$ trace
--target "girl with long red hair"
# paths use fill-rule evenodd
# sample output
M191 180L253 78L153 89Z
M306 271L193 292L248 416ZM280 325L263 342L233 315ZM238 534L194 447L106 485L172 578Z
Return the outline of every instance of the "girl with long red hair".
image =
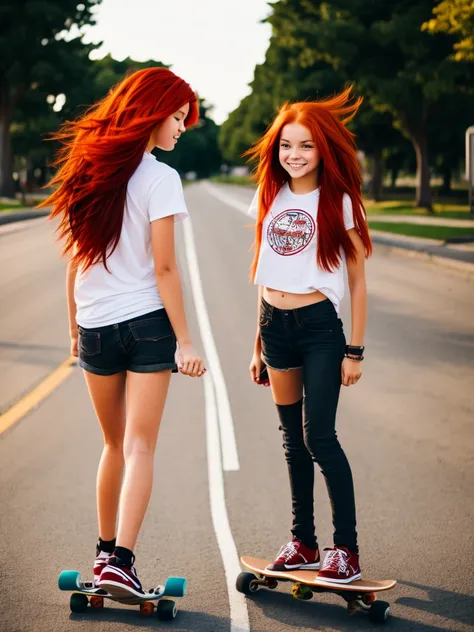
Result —
M64 253L69 256L67 271L67 296L72 355L78 356L104 437L104 447L97 474L97 501L99 536L94 567L94 579L97 585L117 596L142 595L143 589L134 567L134 548L151 494L154 454L172 371L195 377L204 374L203 362L193 348L185 316L180 278L175 256L174 224L188 216L180 178L175 170L155 159L151 152L156 146L168 152L173 150L181 134L198 120L197 96L186 82L166 68L149 68L131 74L111 90L107 96L76 121L67 123L55 136L63 145L57 160L59 168L51 183L56 191L42 204L54 206L50 217L59 219L59 236L65 240Z
M320 578L333 583L347 583L360 578L353 481L350 466L335 432L336 413L341 384L348 387L360 380L367 307L365 259L371 252L371 243L361 197L361 177L353 135L345 125L357 112L361 99L352 100L350 87L331 99L285 104L265 134L246 154L257 161L256 178L258 189L248 212L256 219L255 255L252 267L252 279L259 287L258 326L250 369L251 379L258 384L270 385L280 420L291 487L293 513L292 540L282 547L270 568L274 570L320 569ZM334 529L334 547L329 550L322 565L314 526L314 463L318 464L325 478L331 503ZM344 267L347 271L351 302L352 325L350 343L346 345L339 309L344 293Z

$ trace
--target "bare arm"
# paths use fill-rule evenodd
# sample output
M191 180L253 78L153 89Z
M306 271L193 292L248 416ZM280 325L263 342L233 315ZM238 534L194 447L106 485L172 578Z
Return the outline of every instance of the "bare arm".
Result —
M254 349L256 353L260 354L261 350L260 322L260 318L261 302L263 291L263 286L259 285L258 288L258 293L257 316L257 326L255 342Z
M184 305L180 275L176 262L174 229L175 219L173 215L151 222L152 246L156 279L161 298L180 346L191 343L190 337L184 310Z
M178 342L180 351L181 361L180 369L183 373L194 376L200 376L204 371L203 362L195 353L192 345L184 309L184 304L180 274L176 263L174 227L175 221L174 216L169 216L151 222L151 234L155 273L158 289Z
M348 280L351 299L351 330L350 345L357 346L363 346L367 319L367 291L365 273L365 252L363 242L355 229L350 229L348 233L356 250L356 255L355 259L348 259L347 264ZM342 385L347 386L355 384L360 378L362 374L361 361L353 360L349 358L344 358L342 365Z
M262 348L261 339L260 322L261 300L263 292L263 286L259 285L258 288L257 322L257 327L253 354L249 369L251 380L256 383L266 386L270 384L267 377L262 377L262 370L264 366L264 363L261 357Z
M350 229L348 233L356 250L356 260L347 259L347 267L349 288L351 299L351 333L350 344L356 346L363 346L367 319L367 292L365 270L365 252L363 242L355 229Z
M69 330L71 341L71 355L77 356L77 350L78 328L76 318L76 314L77 310L74 295L74 289L77 272L77 266L71 259L68 263L66 273L66 293L68 314Z

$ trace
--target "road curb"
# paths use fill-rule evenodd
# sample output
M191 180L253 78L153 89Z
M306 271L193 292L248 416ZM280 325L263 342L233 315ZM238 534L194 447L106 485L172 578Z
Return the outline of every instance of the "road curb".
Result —
M446 246L438 245L430 246L423 243L417 244L413 242L406 242L388 237L383 233L377 233L377 231L370 231L372 242L376 244L384 245L394 252L407 256L418 258L427 261L469 274L474 274L474 261L469 261L468 256L474 258L474 254L459 252L445 252L442 250Z
M15 222L48 216L51 211L44 209L46 210L28 211L22 211L4 212L0 213L0 225L4 225Z

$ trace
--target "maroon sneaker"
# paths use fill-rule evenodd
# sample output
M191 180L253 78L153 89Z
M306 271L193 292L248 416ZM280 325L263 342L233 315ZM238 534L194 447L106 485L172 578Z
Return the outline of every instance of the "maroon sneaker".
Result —
M331 549L324 549L328 551L321 570L318 575L318 580L323 580L332 583L346 584L357 580L361 578L361 571L359 565L359 558L358 554L350 552L348 548L341 546L337 546Z
M282 547L279 552L275 562L267 566L267 570L282 571L299 569L310 570L318 570L320 567L320 558L318 549L311 549L307 547L300 541L297 538L293 537L292 541Z
M94 583L98 586L98 581L103 570L108 563L110 558L111 558L112 554L99 550L97 550L93 571L94 575Z
M97 585L115 597L125 598L133 596L142 597L144 593L141 583L137 576L136 570L133 566L129 568L123 564L119 558L112 556L103 570Z

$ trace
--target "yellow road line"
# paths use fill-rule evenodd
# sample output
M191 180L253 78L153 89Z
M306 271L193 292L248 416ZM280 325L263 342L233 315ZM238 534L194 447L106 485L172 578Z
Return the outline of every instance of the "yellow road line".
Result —
M0 434L1 434L29 412L60 385L71 373L73 369L73 365L77 360L75 356L71 356L63 363L32 391L25 396L2 415L0 415Z

